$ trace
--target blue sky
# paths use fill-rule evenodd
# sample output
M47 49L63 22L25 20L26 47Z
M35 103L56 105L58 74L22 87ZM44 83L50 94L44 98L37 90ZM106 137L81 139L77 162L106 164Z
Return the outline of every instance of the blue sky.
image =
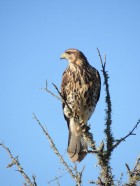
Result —
M45 86L45 81L47 80L49 89L56 93L51 83L55 83L60 89L62 74L67 65L67 61L60 61L60 56L67 48L76 48L82 51L86 56L91 65L97 68L101 74L101 66L96 48L98 47L102 55L107 54L107 69L110 76L109 80L113 112L112 116L113 122L113 134L117 139L127 134L133 127L140 117L140 85L139 81L140 61L140 0L129 1L123 0L113 1L109 0L105 1L101 0L65 1L43 0L39 1L35 0L0 0L0 83L1 87L0 96L1 100L0 109L0 142L4 142L11 150L14 156L18 155L21 163L28 175L36 174L38 185L43 186L56 177L65 174L60 180L61 186L75 184L61 164L56 156L50 148L49 144L33 117L33 112L35 113L43 125L47 127L56 145L70 166L72 164L68 158L66 153L68 132L66 124L64 120L60 102L53 97L42 90ZM114 151L111 162L117 180L122 172L126 173L125 163L127 163L132 167L140 153L139 145L140 137L140 126L136 131L137 136L131 136ZM10 160L4 150L0 148L0 185L22 185L24 181L17 171L15 167L8 169L6 167ZM101 96L94 114L89 122L97 144L104 138L104 111L105 107L104 100L103 76L102 79L102 89ZM83 185L88 185L88 181L97 178L98 174L97 161L94 156L88 155L78 166L79 170L86 164L84 176ZM57 185L53 181L51 185ZM124 181L127 181L125 176Z

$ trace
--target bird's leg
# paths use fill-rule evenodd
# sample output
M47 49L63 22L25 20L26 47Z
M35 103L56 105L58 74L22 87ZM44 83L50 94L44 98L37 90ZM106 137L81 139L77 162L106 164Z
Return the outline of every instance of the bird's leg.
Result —
M82 121L79 117L78 111L75 111L73 114L74 119L78 126L77 129L78 131L82 130L82 132L87 132L91 129L90 128L87 124L82 118Z
M82 132L87 132L91 129L90 128L87 124L87 122L86 124L83 120L81 121L80 121L79 125L80 125Z

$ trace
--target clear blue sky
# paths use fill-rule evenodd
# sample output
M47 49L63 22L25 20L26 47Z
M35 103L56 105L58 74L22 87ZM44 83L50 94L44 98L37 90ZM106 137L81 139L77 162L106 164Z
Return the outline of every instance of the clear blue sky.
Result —
M74 182L66 172L56 156L50 148L48 142L33 117L32 113L34 112L40 120L48 129L56 145L64 156L69 165L72 165L66 154L68 130L64 119L60 102L53 97L42 90L45 86L45 81L48 80L48 88L56 93L51 83L54 82L60 89L62 74L67 65L67 61L60 61L60 54L65 50L72 47L81 50L87 57L91 65L97 68L101 72L101 67L96 49L98 46L102 55L107 54L107 67L110 77L110 89L112 98L113 112L113 134L117 139L125 135L132 129L140 115L140 15L140 1L136 0L132 1L128 0L107 1L101 0L54 1L43 0L39 1L35 0L0 0L0 83L1 87L0 96L0 142L4 142L11 150L14 156L18 155L21 163L28 175L36 174L38 185L43 186L56 177L65 174L60 180L61 186L67 185L72 186ZM114 151L111 161L117 180L122 172L126 173L125 162L132 166L140 153L139 143L140 139L140 127L136 130L137 135L130 137ZM23 185L24 180L17 171L15 167L8 169L6 167L10 160L4 150L0 148L0 185L7 186ZM89 122L91 124L94 137L98 145L104 137L103 133L104 127L104 111L105 107L104 100L104 88L102 83L102 88L101 97L94 114ZM84 185L88 185L88 181L98 177L98 168L95 167L97 162L96 158L89 154L78 166L79 169L87 164L84 175ZM51 185L57 185L54 181Z

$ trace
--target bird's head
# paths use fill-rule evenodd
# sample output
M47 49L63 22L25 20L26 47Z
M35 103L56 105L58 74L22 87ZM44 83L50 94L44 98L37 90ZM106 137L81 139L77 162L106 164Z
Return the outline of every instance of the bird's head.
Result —
M86 58L82 52L76 49L70 49L66 50L61 56L61 59L65 59L68 60L69 63L73 63L77 64L82 60L86 60Z

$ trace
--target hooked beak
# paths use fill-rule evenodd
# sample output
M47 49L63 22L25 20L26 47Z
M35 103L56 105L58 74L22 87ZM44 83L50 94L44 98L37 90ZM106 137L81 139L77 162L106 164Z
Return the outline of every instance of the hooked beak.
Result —
M66 59L66 54L64 52L60 57L60 59Z

